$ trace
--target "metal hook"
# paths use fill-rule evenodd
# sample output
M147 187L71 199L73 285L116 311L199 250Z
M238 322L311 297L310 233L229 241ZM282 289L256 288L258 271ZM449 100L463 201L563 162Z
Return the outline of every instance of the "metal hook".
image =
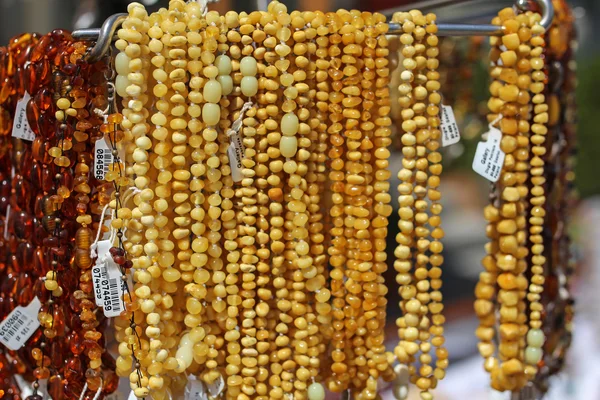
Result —
M89 53L86 59L87 63L94 63L98 61L106 54L107 54L112 44L112 40L116 31L127 17L127 13L118 13L107 18L100 29L87 29L77 30L72 33L73 38L77 40L95 40L96 43Z
M504 31L502 26L478 24L460 24L438 23L438 36L497 36L502 35ZM542 17L540 24L547 30L550 26L554 17L554 8L551 0L535 0L540 8L540 13ZM419 9L419 3L401 7L382 11L381 13L389 16L398 11L407 11L411 9ZM403 34L401 23L389 23L389 34ZM515 4L520 10L527 9L527 0L516 0ZM456 0L452 2L442 2L440 6L456 4ZM428 7L435 8L436 2L432 1Z

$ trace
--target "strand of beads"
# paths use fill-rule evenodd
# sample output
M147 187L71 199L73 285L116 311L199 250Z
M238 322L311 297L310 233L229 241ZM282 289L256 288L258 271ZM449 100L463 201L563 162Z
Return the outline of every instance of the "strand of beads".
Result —
M176 360L176 365L171 357L167 361L168 367L174 367L169 373L170 382L165 382L169 387L185 381L182 376L192 363L194 339L199 337L193 333L183 334L186 327L195 327L198 321L186 312L188 299L183 290L184 281L191 278L189 260L191 256L189 237L190 231L188 227L191 222L191 209L189 187L190 172L188 162L190 153L188 149L188 122L186 98L188 97L188 62L186 57L188 48L187 25L189 18L186 5L183 1L175 0L169 3L169 8L162 25L165 33L161 39L166 49L165 69L168 74L168 94L162 112L167 116L168 132L165 130L165 149L159 155L163 157L165 167L170 167L157 190L158 196L165 199L169 206L158 222L161 254L157 261L162 273L162 282L153 289L161 293L165 336L164 345L170 356ZM155 323L160 315L155 315ZM178 342L177 337L182 337Z
M523 27L521 39L530 47L529 58L529 65L533 71L531 75L532 79L529 89L533 96L531 100L533 104L533 122L531 126L531 150L532 154L529 163L531 194L530 198L529 239L531 246L531 273L529 289L527 296L529 304L529 329L527 333L527 346L525 350L524 360L527 365L524 372L529 380L533 379L537 372L537 365L542 359L542 347L544 343L544 334L542 330L542 314L544 310L541 301L541 294L544 289L546 260L544 256L544 244L542 234L546 213L545 207L546 201L544 186L546 182L543 156L546 152L545 137L547 133L548 111L544 93L547 77L543 52L545 47L544 29L539 23L541 19L540 15L535 13L527 13L529 20L528 25Z
M265 30L266 25L272 20L272 15L264 11L259 14L251 13L253 20L258 20L252 33L252 41L257 44L251 49L246 44L243 53L247 51L257 60L258 86L258 91L255 97L258 103L255 116L256 123L253 150L257 152L254 158L255 166L254 184L257 188L256 199L257 212L256 217L256 243L259 247L256 251L257 262L256 267L256 295L257 299L254 306L256 334L256 350L257 366L255 391L258 399L267 398L269 390L269 354L271 346L269 338L275 326L273 321L268 321L268 316L271 311L272 292L270 288L271 279L270 274L270 260L271 253L267 246L269 242L269 204L270 200L267 194L268 184L266 177L269 173L268 162L270 158L268 153L267 124L271 124L270 116L267 107L272 96L268 94L267 85L272 90L277 90L278 84L266 77L266 64L265 59L267 52L264 43L267 37ZM250 42L243 35L242 43ZM248 106L246 102L244 108Z
M149 37L147 33L149 28L148 15L144 7L138 3L131 3L128 7L128 16L123 26L130 26L120 30L116 47L128 57L122 57L123 71L128 75L118 74L115 83L117 94L123 98L123 115L117 114L109 117L111 144L114 156L114 161L110 171L112 176L105 179L113 182L115 186L114 199L111 203L117 217L111 221L111 227L117 231L118 246L111 248L111 254L116 263L122 266L125 261L126 252L130 254L135 269L143 268L144 264L137 263L144 249L141 243L143 236L140 232L143 226L140 220L144 213L140 209L140 204L147 204L141 208L146 211L148 207L149 193L145 193L143 199L138 192L134 197L136 208L133 213L126 205L121 188L127 186L126 175L137 175L134 185L145 187L149 184L144 176L148 171L147 152L132 143L145 136L148 131L146 120L148 113L144 106L148 100L146 93L147 78L144 73L149 69L147 57ZM149 392L148 388L149 380L143 371L141 361L147 362L145 350L149 344L142 338L143 332L141 325L143 315L133 312L139 308L138 300L132 296L125 281L127 277L125 268L121 268L124 287L126 291L124 298L125 311L116 321L115 325L117 329L116 338L120 342L117 363L117 373L122 376L129 376L130 386L138 398L145 397ZM129 171L122 162L118 153L118 148L120 136L115 128L119 122L124 130L122 141L126 145L127 161L134 162ZM136 291L143 285L135 273L134 278L138 283ZM128 228L127 240L122 239L124 227ZM134 78L134 82L130 82L130 76Z
M310 143L308 152L306 180L308 200L307 209L309 217L307 221L308 239L310 246L309 254L313 261L314 271L305 284L308 291L308 302L312 316L308 328L312 331L307 340L308 347L305 354L297 358L298 364L309 370L311 383L308 385L306 395L310 400L319 400L324 392L324 388L320 382L321 358L326 347L323 330L324 326L321 322L321 303L324 296L330 297L325 287L326 282L324 264L326 258L325 253L323 229L323 211L321 207L323 196L325 176L325 155L327 136L320 133L324 126L318 115L316 90L309 90L307 109L309 113L309 122L310 132L308 136ZM324 22L323 17L317 19L317 13L307 12L303 16L307 25L303 33L296 31L293 35L308 40L305 61L300 58L300 65L296 62L298 67L306 64L305 69L307 73L306 83L308 89L315 87L317 78L317 44L315 39L318 35L317 30Z
M417 65L415 58L418 49L413 45L416 38L415 23L411 14L407 13L398 13L393 16L393 21L401 23L403 32L399 39L403 47L401 51L403 58L402 65L403 69L400 75L401 83L398 89L402 121L401 127L402 131L401 139L403 156L402 163L403 168L399 171L398 176L400 183L398 187L399 197L399 232L395 238L398 244L394 253L396 257L394 267L397 273L396 281L400 286L399 293L402 299L400 305L405 315L397 320L401 340L395 350L395 354L401 364L409 364L413 359L419 348L416 342L418 335L418 327L420 323L421 303L417 300L413 300L416 291L411 274L413 255L412 249L415 244L414 234L415 228L415 201L413 193L416 173L415 169L416 159L416 135L417 125L415 121L417 112L413 107L412 94L413 89L412 84L415 78ZM402 384L394 394L399 400L407 397L407 382ZM414 367L410 371L414 377ZM422 23L418 26L422 30Z
M329 41L329 52L330 60L328 73L332 80L331 85L332 91L329 96L329 119L330 125L328 129L330 145L329 158L329 178L331 182L332 204L329 213L331 219L329 257L330 263L333 268L330 272L332 301L333 332L332 337L331 369L332 373L328 383L328 388L334 392L341 392L348 388L349 380L348 367L344 350L345 346L344 313L346 290L343 282L344 278L344 268L346 261L346 242L344 236L344 172L345 140L341 132L343 128L341 122L343 118L341 103L344 97L342 90L343 86L340 55L342 51L339 45L342 41L342 37L338 32L341 27L341 23L336 13L327 13L326 18L330 30Z
M371 263L368 277L363 285L365 300L369 302L369 309L365 308L365 316L367 331L365 342L367 349L367 372L369 377L360 395L363 398L372 398L377 392L377 379L390 370L383 343L384 337L386 300L385 295L387 291L382 275L387 268L385 251L388 222L387 218L391 213L389 190L389 183L386 188L382 181L388 181L390 174L385 169L388 163L389 152L387 148L391 141L384 135L389 134L389 129L385 129L391 122L388 117L390 105L389 90L389 72L387 54L381 54L388 50L385 35L388 28L382 15L378 14L362 13L365 24L365 45L363 49L363 58L365 62L361 84L362 103L361 128L365 133L365 138L361 144L362 158L365 163L369 163L370 171L366 174L372 198L369 213L370 223L368 229Z
M327 225L326 220L328 213L324 204L328 199L326 194L328 135L327 131L329 116L329 105L330 79L328 74L329 62L328 58L329 30L326 24L325 15L321 12L315 12L314 18L310 21L311 25L316 31L314 56L311 52L311 72L314 57L318 57L314 62L315 68L313 84L316 88L315 98L309 109L314 110L316 120L311 135L311 140L314 147L311 154L313 169L310 176L308 190L313 204L311 208L311 218L309 228L311 245L311 252L318 275L314 278L317 286L314 290L314 303L320 335L319 354L318 366L313 367L317 374L313 379L322 381L324 377L322 371L324 366L328 365L327 352L327 342L331 337L332 333L331 320L331 306L329 302L332 294L327 286L328 276L328 253L326 247L328 233L323 231ZM309 400L322 400L324 393L323 385L319 383L313 383L308 389Z
M390 352L385 352L384 339L384 332L387 320L386 309L387 303L386 296L388 289L383 276L387 269L386 239L388 234L388 219L392 212L389 179L391 174L388 170L390 153L388 149L391 144L391 129L392 121L390 117L391 108L390 89L390 53L388 40L386 34L389 28L383 15L376 13L374 15L377 43L374 54L376 79L374 87L375 107L370 119L374 118L373 160L374 168L373 175L375 180L373 187L373 209L375 217L371 225L373 229L371 233L374 238L373 245L374 251L374 264L373 269L377 274L378 289L377 294L377 313L378 327L373 334L373 343L371 347L376 355L372 358L376 361L376 366L385 382L393 379L394 372L391 366L394 355ZM385 353L385 359L381 358Z
M149 377L149 387L151 395L160 398L164 392L163 363L167 352L163 348L163 333L159 325L162 317L162 298L159 287L160 267L158 261L161 254L159 245L164 229L159 229L164 220L163 214L169 207L166 190L159 188L168 182L167 178L171 175L165 168L171 160L166 161L169 157L168 145L165 144L167 118L165 114L169 106L164 99L168 90L169 77L164 67L167 52L166 47L162 40L164 36L163 24L166 17L166 10L150 15L148 34L150 38L148 45L149 51L154 54L151 59L152 71L152 77L156 83L151 90L156 100L151 113L150 120L154 127L148 136L144 135L136 139L136 145L144 151L150 165L158 170L156 175L147 171L145 175L148 178L146 192L142 195L149 200L144 210L145 216L140 220L145 228L144 237L145 241L144 248L145 255L136 260L136 281L144 285L136 289L136 294L139 298L141 311L145 314L146 332L149 342L149 357L151 361L147 369ZM148 149L153 151L148 155Z
M92 282L92 266L91 247L93 239L92 222L92 213L97 214L107 202L107 196L98 195L92 196L92 191L99 193L107 188L102 188L105 184L94 184L90 175L92 149L90 145L97 137L90 140L90 134L97 133L103 121L94 113L89 113L88 108L93 109L96 105L104 109L108 105L106 94L107 87L103 83L96 86L90 84L73 88L70 93L71 106L77 111L77 121L72 138L72 150L77 153L77 162L74 169L75 175L73 183L74 197L77 203L76 208L77 213L76 222L81 225L75 235L75 252L74 261L80 272L78 289L71 293L71 306L73 310L79 313L82 324L83 337L89 362L85 373L87 386L92 393L96 393L101 386L105 386L104 392L115 390L116 375L103 373L102 348L103 331L97 314L99 310L94 302L94 290ZM99 63L102 69L92 65L87 66L86 81L96 73L107 73L106 61ZM101 232L106 228L100 224L97 228ZM80 80L74 79L74 85L78 84Z
M186 301L186 314L184 320L185 325L191 328L186 339L179 340L179 347L175 355L176 359L184 360L183 367L189 369L193 363L192 359L198 366L205 363L209 347L204 341L207 333L206 324L208 307L207 300L207 283L210 279L210 274L207 268L208 256L206 252L208 245L208 240L203 236L206 231L206 226L204 222L206 215L203 205L205 201L204 192L205 184L204 177L207 171L205 161L206 155L203 149L204 139L201 134L205 125L201 117L204 98L201 91L205 82L201 75L203 64L202 56L203 52L201 47L206 21L203 16L201 7L197 2L186 3L188 56L187 69L191 76L188 83L188 92L187 97L189 101L187 112L190 118L187 124L190 135L188 139L188 144L192 149L188 166L191 177L189 184L190 198L193 207L190 211L192 236L190 262L193 273L190 281L186 285L184 290L189 296ZM184 281L188 282L188 278L184 277Z
M239 277L241 252L238 245L239 225L237 210L238 206L234 202L235 194L233 174L233 163L237 161L229 154L228 161L223 164L229 165L229 173L224 181L224 188L221 193L223 197L221 219L224 232L224 242L223 246L226 252L226 268L227 274L225 280L228 297L227 319L225 321L225 326L228 333L225 334L226 346L226 357L227 365L224 371L226 379L226 399L236 399L240 394L243 381L241 376L240 335L236 328L239 326L239 315L241 299L239 292ZM236 12L230 11L225 16L223 25L226 30L227 51L223 48L222 54L216 58L215 64L219 70L219 75L217 79L221 85L223 98L234 111L230 112L228 117L223 127L223 132L238 127L231 127L230 118L238 118L235 112L239 103L244 103L239 93L239 82L234 86L234 82L231 76L234 70L239 70L239 63L241 35L234 29L239 28L239 18ZM228 143L229 137L223 142Z
M341 59L343 77L342 81L343 87L342 107L343 129L342 134L345 139L346 149L344 169L344 214L344 234L346 245L346 260L344 272L344 284L347 294L345 299L347 303L343 310L344 314L345 340L350 342L353 346L345 346L344 350L347 361L351 387L356 388L361 386L361 379L357 376L358 368L358 363L362 363L363 351L361 334L365 328L359 325L363 318L361 276L358 266L359 262L357 258L358 254L357 228L365 228L364 219L360 219L363 209L354 205L362 192L359 184L364 183L364 178L357 174L363 171L359 161L361 156L359 149L362 132L357 128L360 120L360 112L358 108L361 102L359 85L361 77L359 73L362 61L355 56L362 54L362 42L364 35L358 28L364 23L361 19L355 24L355 11L349 12L339 10L338 15L344 23L339 32L342 37L343 46Z
M525 220L528 168L527 164L529 139L526 135L529 130L529 87L532 80L527 73L530 67L528 62L523 62L529 50L521 45L521 40L530 36L529 18L524 14L515 17L513 9L504 9L492 23L502 24L508 29L502 38L493 39L491 57L493 63L492 76L496 79L489 88L492 96L488 104L492 114L487 118L491 121L501 115L500 128L503 134L501 149L507 153L499 186L500 203L498 207L488 207L485 215L489 222L488 235L493 239L486 247L487 257L483 260L487 273L482 273L477 288L475 310L481 320L477 333L482 341L479 345L479 352L486 358L485 367L492 375L492 387L498 390L518 390L526 384L522 361L523 336L526 331L526 320L524 299L527 282L525 275L527 250L524 246L526 242ZM499 344L500 366L494 355L494 343L495 307L492 301L494 293L500 306ZM499 288L496 293L494 277Z
M202 73L205 78L204 87L208 86L212 95L212 102L205 98L202 113L204 127L202 135L204 140L204 149L207 167L206 172L204 204L205 212L204 225L208 228L204 234L205 239L203 254L205 251L208 257L207 262L210 278L207 282L207 301L211 301L211 307L207 311L208 321L212 321L203 342L207 347L206 362L202 377L205 382L212 383L219 375L216 360L219 351L214 347L217 341L219 328L216 322L217 316L225 310L225 303L220 292L222 271L222 261L220 257L222 253L219 215L221 214L220 205L222 201L219 191L222 185L219 179L221 175L219 168L221 164L217 140L218 134L215 128L220 120L220 107L218 103L221 97L220 85L216 79L218 75L218 68L214 65L219 29L216 25L220 22L220 16L215 12L209 12L205 17L207 26L202 33L203 37L201 59L204 66Z
M53 97L55 101L55 136L48 140L48 154L53 165L49 169L53 175L54 187L48 193L52 206L54 222L51 236L42 239L47 256L51 261L51 270L46 274L45 288L49 293L46 307L41 309L38 318L42 324L44 337L48 340L47 344L49 356L59 350L68 327L64 311L65 301L77 284L65 274L69 265L75 224L71 223L73 208L70 182L73 171L71 167L70 151L72 146L73 125L69 123L77 115L77 111L71 105L70 97L74 82L78 90L83 82L82 71L85 48L77 46L79 51L75 51L75 47L71 42L70 34L63 33L58 37L53 37L55 44L60 49L54 62L53 83ZM46 371L41 365L41 371L47 372L48 383L52 389L52 395L63 395L62 379L63 367L60 363L51 362ZM82 315L84 323L91 322L95 317L91 312ZM97 389L100 382L93 382ZM36 375L36 381L42 377Z
M273 134L272 146L278 145L269 168L272 172L271 188L268 193L273 202L270 208L271 221L270 219L273 258L272 265L273 282L276 298L275 306L278 322L275 328L276 336L273 341L277 347L272 348L271 383L270 397L279 399L293 392L293 381L295 373L295 362L290 359L292 355L290 337L293 326L293 319L291 315L292 304L290 297L293 281L290 261L288 251L292 250L293 244L290 231L291 214L284 213L285 185L291 170L286 170L286 165L291 168L293 164L289 160L297 150L297 138L288 131L284 132L284 118L295 106L295 102L286 97L282 105L278 120L280 132ZM291 18L285 5L278 2L271 2L268 9L274 20L265 27L265 32L273 37L265 39L265 48L274 50L273 59L277 60L274 64L276 69L268 72L269 77L279 77L280 98L285 96L283 92L293 85L294 77L289 71L292 58L290 46L286 43L291 37L290 23Z
M424 398L431 398L426 391L437 386L438 381L444 378L446 369L448 365L448 356L447 351L444 347L443 326L445 319L441 313L443 309L442 296L440 291L442 282L441 278L443 259L441 254L443 247L440 241L444 236L444 232L440 226L442 207L440 203L441 195L439 188L442 169L442 157L439 148L441 144L440 120L439 116L441 99L439 92L440 88L438 68L440 63L437 58L439 53L438 47L437 28L435 24L435 15L429 13L426 17L427 21L426 54L427 82L425 86L429 94L426 114L430 140L426 141L428 169L431 174L427 181L428 189L427 196L430 202L428 223L430 228L429 259L430 268L428 272L430 291L429 316L431 323L429 330L429 343L422 344L420 360L422 364L420 371L422 378L428 379L428 386L421 395ZM431 356L427 353L431 346L436 347L436 369L431 368Z

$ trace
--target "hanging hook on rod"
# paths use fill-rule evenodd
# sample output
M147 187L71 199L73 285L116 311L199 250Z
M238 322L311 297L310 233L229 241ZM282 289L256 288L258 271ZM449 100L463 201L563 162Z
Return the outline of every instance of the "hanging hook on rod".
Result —
M86 41L95 41L96 43L86 57L86 61L92 63L99 61L102 57L108 53L117 29L120 27L127 17L127 13L117 13L119 14L114 14L105 20L101 28L82 29L73 31L72 36L75 40ZM220 0L207 0L208 4L218 3Z
M71 35L77 40L96 41L96 43L88 55L87 61L92 63L101 59L108 51L111 45L116 31L126 18L128 14L114 14L105 21L100 29L89 29L75 30ZM503 27L494 25L438 23L438 36L497 36L503 34ZM545 29L549 28L554 17L554 9L552 4L552 0L535 0L539 7L542 18L540 23ZM388 33L392 35L398 35L403 33L401 25L397 23L390 23ZM528 0L516 0L516 7L522 10L526 10L528 5ZM448 1L438 1L438 3L448 5ZM208 3L215 3L219 0L208 0ZM418 8L419 3L412 5L413 8ZM425 3L436 3L432 0ZM390 10L382 12L389 14Z
M498 36L503 34L503 27L489 24L460 24L438 23L438 36ZM549 28L554 17L554 9L552 4L552 0L535 0L539 7L542 18L540 23L545 29ZM395 23L389 23L389 34L403 34L401 24ZM521 10L528 10L528 0L516 0L515 6ZM423 3L430 8L436 3L442 6L452 5L450 1L431 1ZM419 9L420 2L404 8L405 9ZM382 13L388 16L394 12L399 10L384 10ZM454 1L455 4L462 1Z

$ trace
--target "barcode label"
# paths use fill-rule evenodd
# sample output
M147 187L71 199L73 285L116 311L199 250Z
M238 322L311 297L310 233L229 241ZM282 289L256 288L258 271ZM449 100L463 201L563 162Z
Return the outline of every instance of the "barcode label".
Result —
M97 251L98 256L95 264L92 270L92 280L94 291L96 305L103 308L102 291L102 282L108 279L107 267L105 261L107 257L111 257L109 251L112 243L108 240L105 240L98 242Z
M31 97L29 93L25 91L23 98L17 102L13 124L12 133L12 137L13 137L29 141L33 141L35 138L35 134L32 130L30 126L28 121L26 108L29 101Z
M122 278L122 274L118 265L113 260L110 256L105 259L107 277L108 278L102 281L102 294L104 315L109 318L119 316L123 310L123 296L126 291L126 283Z
M441 125L440 127L442 135L442 145L443 147L451 145L460 142L460 134L458 126L456 122L452 107L451 106L441 105Z
M12 350L19 350L31 336L36 331L40 325L37 317L41 306L39 299L36 296L31 303L26 307L18 306L0 324L0 341L8 348Z
M110 165L114 162L114 158L112 152L112 147L109 143L106 138L96 140L94 151L94 177L99 180L103 180L109 170Z

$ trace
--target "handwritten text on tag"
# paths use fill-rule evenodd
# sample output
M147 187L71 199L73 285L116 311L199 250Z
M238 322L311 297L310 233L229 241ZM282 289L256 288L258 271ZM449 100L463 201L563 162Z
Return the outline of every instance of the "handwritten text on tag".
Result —
M442 144L443 147L451 145L460 142L460 133L455 118L452 107L445 105L441 105L441 122Z
M16 107L14 119L13 123L12 136L21 139L29 141L33 141L35 138L35 134L31 128L28 121L26 108L29 101L31 97L29 93L25 91L23 98L18 101Z
M245 151L244 145L239 133L235 130L231 130L227 133L230 135L230 144L228 150L228 154L230 165L232 177L234 182L239 182L243 179L242 168L242 161L244 157Z
M480 175L492 182L497 182L500 176L500 173L504 163L505 155L499 146L502 138L502 134L500 130L494 127L490 127L490 130L487 134L487 141L478 143L472 166L473 170Z

